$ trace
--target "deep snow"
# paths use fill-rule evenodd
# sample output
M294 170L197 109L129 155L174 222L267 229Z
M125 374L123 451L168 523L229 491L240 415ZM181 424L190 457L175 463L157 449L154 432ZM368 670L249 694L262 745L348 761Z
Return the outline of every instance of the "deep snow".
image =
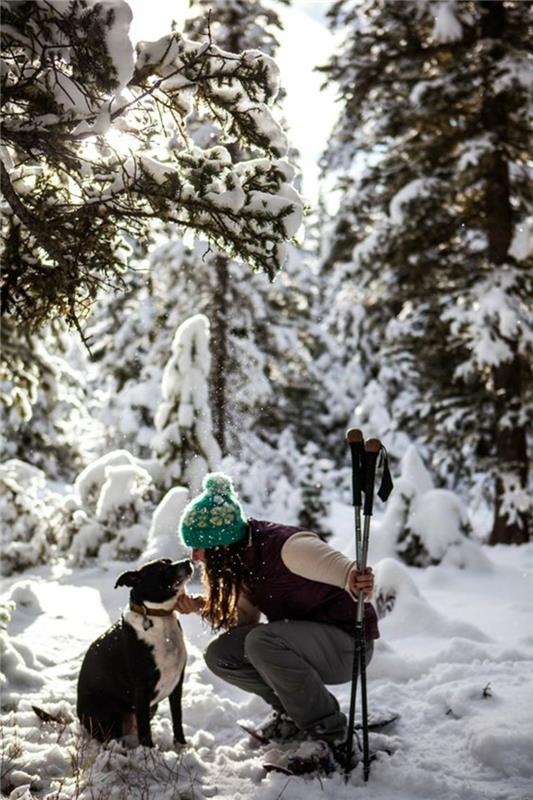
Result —
M531 628L533 605L533 546L482 548L486 559L478 568L460 569L452 565L415 569L388 558L376 562L377 592L397 595L393 611L381 621L381 637L369 670L369 709L393 709L402 715L385 737L373 737L395 751L392 755L381 754L372 767L369 784L364 785L359 767L346 785L340 774L329 778L294 778L262 772L263 750L253 748L236 723L238 719L258 723L268 710L261 700L237 691L208 672L201 655L211 635L197 616L182 616L189 656L184 697L184 716L189 748L177 754L173 748L168 703L164 700L152 724L156 750L126 750L118 743L103 748L82 735L74 714L76 678L84 648L118 616L126 599L125 590L112 588L125 563L72 569L65 565L44 567L5 580L1 599L15 602L2 669L8 678L3 693L5 705L16 710L4 712L1 743L5 786L10 800L86 798L139 798L156 800L213 797L241 800L312 800L316 798L387 800L533 800L533 632ZM350 508L337 509L335 546L351 552ZM41 723L31 709L32 703L71 717L70 724ZM348 684L333 688L345 710L349 701ZM372 537L377 541L380 526L376 523ZM192 583L191 592L201 589Z

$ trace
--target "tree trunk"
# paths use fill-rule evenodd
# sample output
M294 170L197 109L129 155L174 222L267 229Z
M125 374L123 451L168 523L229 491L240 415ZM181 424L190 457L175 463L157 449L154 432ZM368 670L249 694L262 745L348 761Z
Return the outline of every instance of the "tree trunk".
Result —
M488 61L485 75L481 115L484 129L493 134L497 144L487 164L485 191L485 228L488 241L488 257L495 271L507 262L509 249L513 235L513 227L509 167L504 145L509 136L505 94L494 95L491 84L495 64L503 55L501 41L505 34L506 20L504 3L500 0L481 0L483 15L481 25L481 34L484 39L492 39L492 45L487 55ZM506 340L514 356L512 360L498 365L492 369L495 404L495 452L497 462L495 484L495 516L489 544L506 543L524 543L528 541L527 517L524 512L509 516L504 508L505 488L505 478L509 477L525 490L527 484L528 464L525 426L519 422L518 411L522 404L525 367L516 341Z
M211 377L213 389L212 398L212 412L215 437L224 456L226 453L227 401L227 385L226 378L229 370L228 355L228 347L229 327L227 317L228 313L229 259L219 254L214 262L217 276L217 288L213 298L213 302L211 318L211 330L212 356ZM220 44L224 49L230 52L239 53L241 49L239 42L239 16L235 11L230 17L229 29L231 33L227 40ZM237 144L230 143L227 147L234 163L243 159Z
M213 389L212 398L214 434L223 455L225 454L226 430L226 376L228 368L228 334L227 311L227 291L229 279L228 259L219 255L214 261L217 277L217 290L213 298L213 306L211 316L211 332L212 358L211 373Z

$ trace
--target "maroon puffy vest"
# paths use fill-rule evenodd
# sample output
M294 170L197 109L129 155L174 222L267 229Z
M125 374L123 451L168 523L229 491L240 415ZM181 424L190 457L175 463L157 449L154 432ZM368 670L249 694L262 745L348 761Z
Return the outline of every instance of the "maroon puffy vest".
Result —
M246 594L250 601L271 621L290 619L306 620L334 624L354 636L357 604L344 589L296 575L285 566L281 557L281 549L290 536L305 529L271 522L249 519L253 542L246 550L245 563L248 573L246 580ZM379 638L376 611L370 603L365 603L364 614L365 638L369 640Z

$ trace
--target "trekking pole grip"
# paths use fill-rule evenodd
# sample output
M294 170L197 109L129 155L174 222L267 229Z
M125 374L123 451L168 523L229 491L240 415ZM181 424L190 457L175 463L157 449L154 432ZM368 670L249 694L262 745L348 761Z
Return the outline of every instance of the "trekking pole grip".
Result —
M365 445L365 460L364 483L363 489L365 496L363 512L365 516L371 516L373 511L374 487L377 459L382 447L380 440L376 439L368 439Z
M353 505L360 508L362 504L363 474L364 442L363 434L360 429L352 428L346 432L346 440L350 447L352 462L352 489Z

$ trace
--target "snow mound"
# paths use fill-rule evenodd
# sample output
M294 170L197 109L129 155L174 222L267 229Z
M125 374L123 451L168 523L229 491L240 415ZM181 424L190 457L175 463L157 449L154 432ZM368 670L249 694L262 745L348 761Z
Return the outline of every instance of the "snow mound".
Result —
M111 451L89 464L77 477L74 483L74 487L82 505L87 506L96 504L104 484L108 479L108 468L130 466L138 468L149 474L154 483L159 484L162 480L162 468L155 459L142 459L134 456L126 450L120 449Z
M458 637L483 643L491 640L477 628L464 620L451 620L435 609L423 598L405 566L396 560L388 558L378 562L375 567L375 588L374 593L377 611L383 621L380 625L385 639L394 637L396 633L402 636L415 636Z
M43 611L39 597L35 587L35 582L30 580L24 580L16 583L11 589L8 599L14 603L17 608L21 608L25 611L33 614L42 612Z
M400 594L407 595L414 597L419 597L419 592L415 583L410 576L406 568L399 562L392 558L385 558L376 564L374 569L375 579L374 597L377 613L380 618L384 617L393 610L397 599Z
M533 778L533 739L529 730L515 730L514 721L504 720L498 728L488 728L480 722L468 735L467 744L469 751L480 763L509 777L517 775L527 778Z
M115 450L97 459L82 471L74 483L74 493L65 497L62 503L61 547L68 552L73 561L79 564L90 558L133 560L138 557L146 546L149 516L153 511L158 490L153 481L161 478L160 469L154 468L153 462L134 457L127 450Z
M3 601L0 605L0 686L2 698L2 706L6 709L15 708L21 694L39 689L44 683L44 679L39 673L40 667L30 647L9 637L7 628L11 619L11 615L15 608L15 603L11 601Z
M105 472L105 480L100 492L96 508L96 515L99 520L104 519L117 509L130 502L132 497L142 497L145 491L151 484L151 477L147 471L134 464L107 466Z

